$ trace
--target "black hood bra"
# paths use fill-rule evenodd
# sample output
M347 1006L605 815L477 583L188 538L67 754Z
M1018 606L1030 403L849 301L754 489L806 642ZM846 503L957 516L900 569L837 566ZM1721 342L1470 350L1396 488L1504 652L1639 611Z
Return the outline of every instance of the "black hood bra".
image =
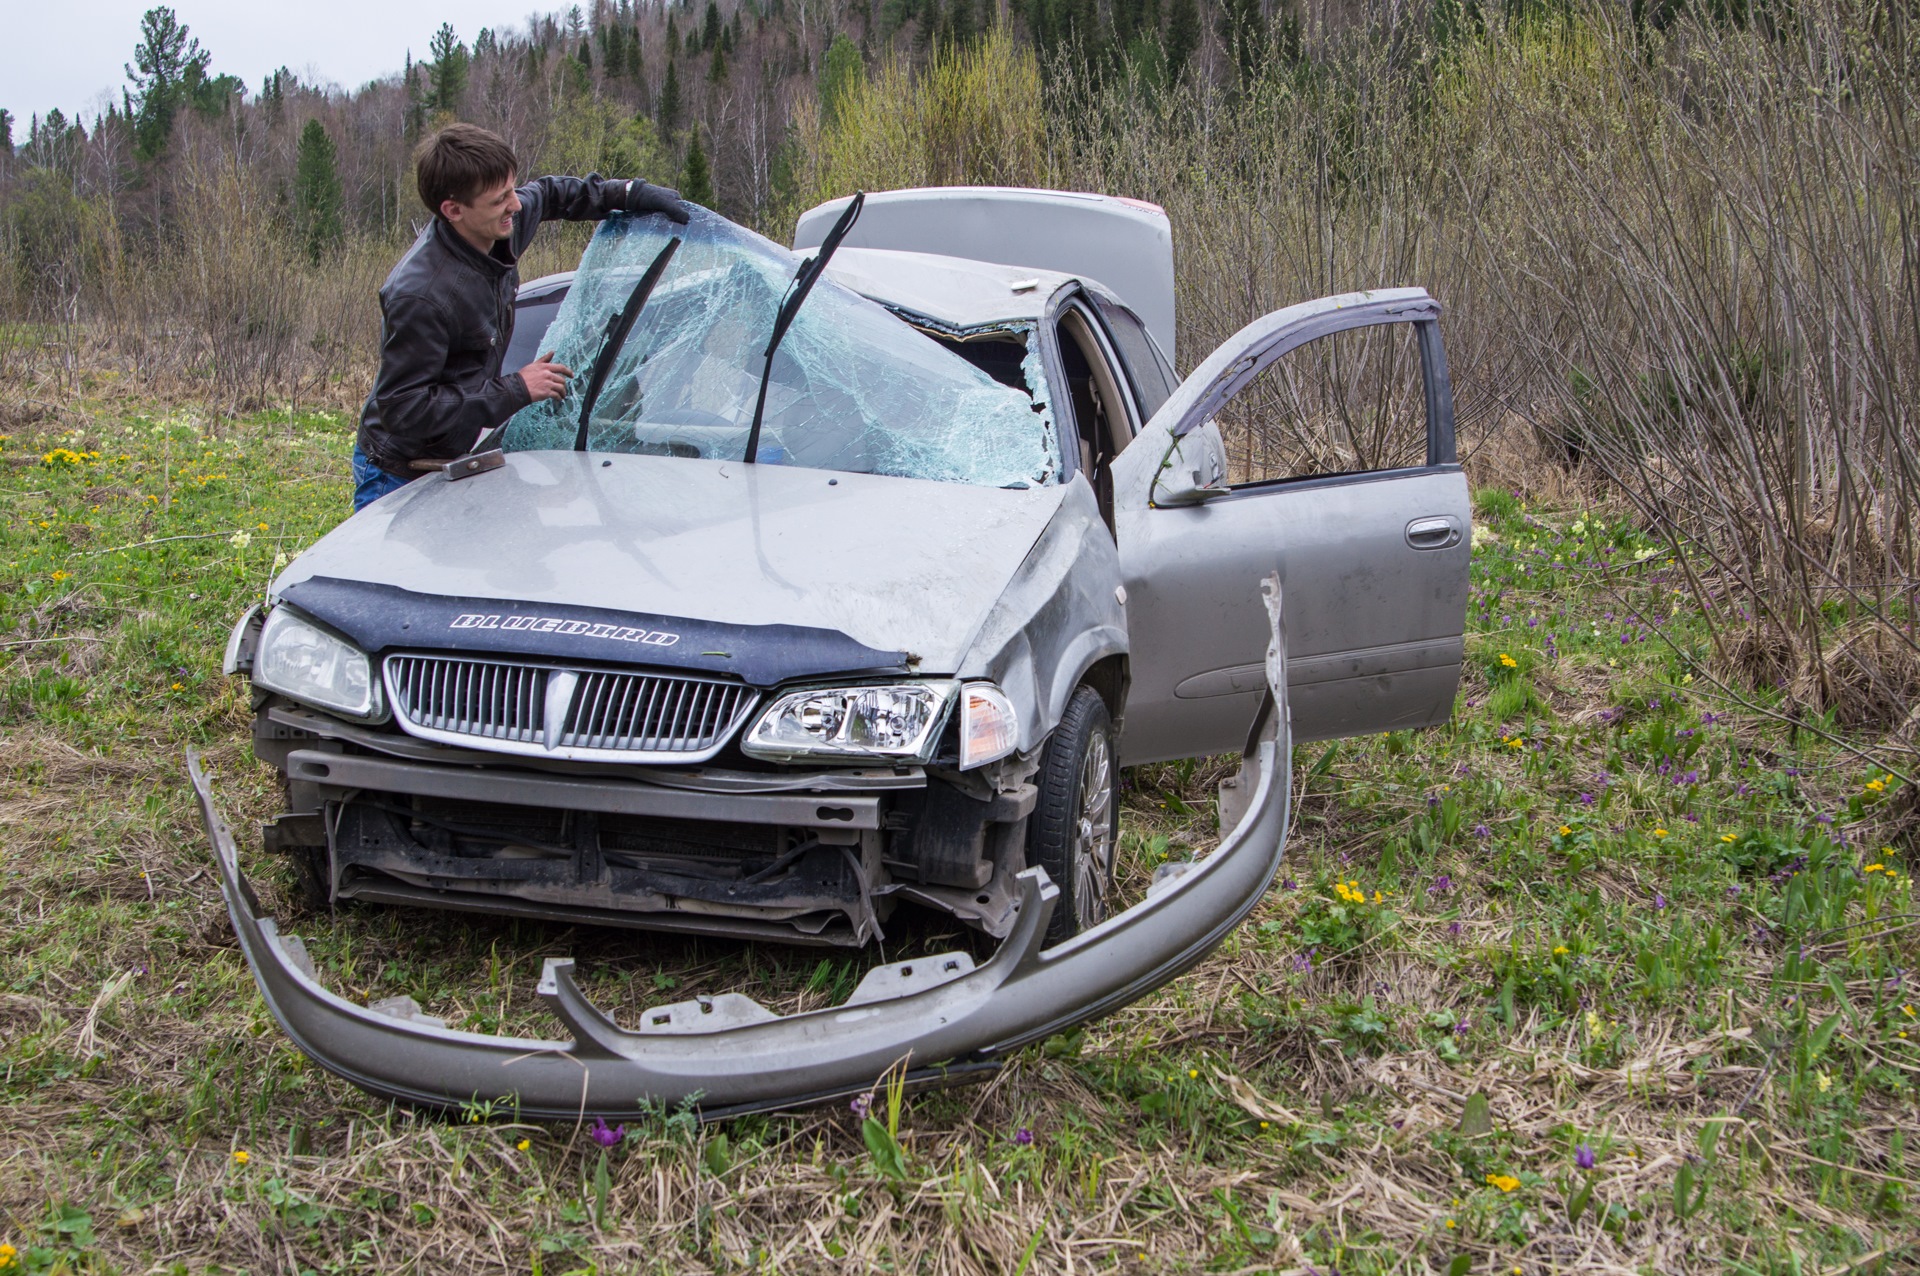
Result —
M399 649L527 655L555 659L647 665L735 676L756 687L770 687L795 679L835 675L908 673L907 652L876 650L837 630L780 624L739 625L555 603L532 603L424 594L389 585L312 577L287 586L280 600L340 632L370 654Z

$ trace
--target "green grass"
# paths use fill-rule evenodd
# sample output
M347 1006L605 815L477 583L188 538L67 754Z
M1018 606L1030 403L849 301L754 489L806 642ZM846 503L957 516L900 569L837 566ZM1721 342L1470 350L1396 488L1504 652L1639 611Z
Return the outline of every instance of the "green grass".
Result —
M1619 1270L1789 1272L1911 1269L1920 997L1912 889L1914 795L1832 739L1830 724L1776 719L1770 694L1716 691L1704 618L1678 604L1676 566L1617 515L1529 508L1505 491L1481 492L1466 670L1453 722L1441 728L1299 749L1297 818L1283 880L1214 959L1143 1004L1023 1054L988 1086L875 1101L866 1121L843 1108L700 1127L688 1112L657 1112L605 1153L572 1127L530 1127L495 1109L427 1119L391 1109L316 1070L271 1024L227 928L181 770L186 746L204 749L235 827L272 812L273 777L249 757L245 690L218 673L226 629L274 570L346 514L350 415L219 422L97 403L81 426L2 439L0 759L0 1235L25 1271L517 1271L1166 1270L1513 1271ZM358 908L297 920L330 987L362 1000L406 992L457 1026L552 1035L531 990L544 955L576 954L595 998L623 1017L649 1004L732 987L787 1009L830 1003L878 959ZM1211 790L1230 766L1205 760L1130 772L1123 848L1128 885L1216 840ZM291 877L246 844L269 906L287 915Z

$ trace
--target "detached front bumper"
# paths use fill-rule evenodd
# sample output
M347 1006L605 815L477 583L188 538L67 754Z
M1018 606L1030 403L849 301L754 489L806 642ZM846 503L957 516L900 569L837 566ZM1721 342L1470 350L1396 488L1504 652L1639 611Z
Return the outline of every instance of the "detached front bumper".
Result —
M1057 890L1037 867L1019 874L1018 920L991 959L976 968L968 954L952 953L875 968L842 1006L779 1017L745 996L729 994L648 1009L637 1032L623 1029L590 1003L575 985L571 959L547 959L537 991L571 1034L570 1041L505 1038L450 1030L406 1002L358 1006L322 988L300 939L282 935L240 871L235 840L217 812L197 756L187 760L236 933L271 1012L295 1043L324 1068L383 1098L439 1109L485 1100L512 1106L522 1117L545 1119L618 1118L692 1101L704 1115L795 1106L867 1090L885 1071L906 1060L910 1082L925 1083L990 1066L1017 1048L1121 1008L1188 970L1219 944L1259 901L1279 868L1290 809L1290 740L1278 585L1264 585L1274 629L1266 670L1271 693L1252 732L1240 776L1222 800L1222 826L1231 825L1217 849L1128 909L1057 947L1041 948Z

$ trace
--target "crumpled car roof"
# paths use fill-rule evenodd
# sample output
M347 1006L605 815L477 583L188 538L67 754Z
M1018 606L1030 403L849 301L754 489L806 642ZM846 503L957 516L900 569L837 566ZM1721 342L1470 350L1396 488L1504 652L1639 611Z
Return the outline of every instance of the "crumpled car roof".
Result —
M843 247L834 255L826 276L869 298L958 329L1036 323L1049 297L1071 277L1059 273L917 252Z

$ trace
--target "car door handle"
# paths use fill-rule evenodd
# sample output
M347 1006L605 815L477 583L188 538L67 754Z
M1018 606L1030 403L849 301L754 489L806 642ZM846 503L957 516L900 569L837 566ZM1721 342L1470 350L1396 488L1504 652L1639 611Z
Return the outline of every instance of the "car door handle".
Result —
M1429 516L1410 521L1405 527L1405 538L1409 546L1417 550L1434 550L1448 548L1458 543L1460 536L1457 523L1453 518L1445 516Z

